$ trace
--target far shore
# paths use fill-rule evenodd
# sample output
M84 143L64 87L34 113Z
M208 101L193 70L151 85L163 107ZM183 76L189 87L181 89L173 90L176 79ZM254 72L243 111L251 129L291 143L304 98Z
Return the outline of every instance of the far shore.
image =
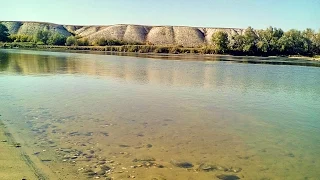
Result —
M311 60L320 61L320 56L309 57L307 56L288 56L288 58L296 59Z
M237 57L242 59L245 58L258 58L264 60L279 58L289 58L295 60L320 61L320 57L319 55L311 57L307 56L298 55L282 56L262 56L240 55L223 54L205 53L203 51L204 48L196 47L188 47L166 46L142 45L133 45L111 46L66 46L44 45L37 45L29 43L0 43L0 48L7 49L45 50L55 51L59 51L76 52L81 53L88 52L105 53L117 55L126 55L126 54L131 56L135 54L140 56L153 57L162 56L158 58L164 59L166 57L166 59L177 57L183 57L184 60L191 59L195 57L204 58L203 60L215 60L215 57Z

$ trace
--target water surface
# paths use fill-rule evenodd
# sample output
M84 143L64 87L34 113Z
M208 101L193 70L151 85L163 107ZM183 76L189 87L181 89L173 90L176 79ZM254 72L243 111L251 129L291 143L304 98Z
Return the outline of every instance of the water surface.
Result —
M117 179L199 179L274 179L320 179L320 71L319 67L237 63L226 61L199 61L199 59L185 61L175 60L164 60L136 57L37 51L9 50L0 50L0 109L1 119L22 143L27 153L51 179L89 179L108 176ZM111 168L106 174L99 173L103 164ZM179 162L187 162L193 166L179 167ZM91 170L97 174L88 175L88 170Z

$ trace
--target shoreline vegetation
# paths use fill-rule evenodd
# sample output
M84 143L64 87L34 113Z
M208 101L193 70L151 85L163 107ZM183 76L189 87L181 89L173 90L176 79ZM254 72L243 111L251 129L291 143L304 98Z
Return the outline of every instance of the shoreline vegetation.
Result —
M267 57L271 56L286 57L303 58L311 60L320 60L320 33L308 28L302 31L293 29L285 32L281 29L272 27L260 30L256 30L250 27L237 32L228 32L221 29L217 29L209 35L205 32L207 39L199 44L190 45L193 43L182 44L174 40L170 44L163 42L150 42L146 39L142 41L127 40L120 38L110 38L108 34L100 36L87 36L67 31L64 34L45 25L41 26L34 24L30 27L38 27L38 29L30 32L26 31L23 35L20 30L13 34L12 27L6 26L0 22L0 48L49 49L74 50L99 51L116 52L150 53L173 54L212 54L223 55L246 56L254 56ZM184 35L185 42L193 42L194 36L187 36L187 30ZM167 32L163 32L162 36L166 37ZM161 35L153 37L161 39ZM179 32L180 37L184 32Z
M145 45L129 45L107 46L81 46L75 45L71 46L59 45L37 45L36 43L28 42L5 42L7 43L0 42L0 48L7 49L19 49L42 50L46 50L69 51L81 51L104 52L112 52L127 53L150 54L157 54L180 55L220 55L218 56L226 55L235 56L232 54L220 54L212 53L214 50L209 47L196 48L192 47L191 48L187 48L176 46L167 46ZM282 55L281 57L285 57L295 59L311 60L320 61L320 55L309 56L299 55L292 55L286 56ZM253 57L279 57L277 56L261 56L250 55ZM246 55L239 55L242 56L248 56Z

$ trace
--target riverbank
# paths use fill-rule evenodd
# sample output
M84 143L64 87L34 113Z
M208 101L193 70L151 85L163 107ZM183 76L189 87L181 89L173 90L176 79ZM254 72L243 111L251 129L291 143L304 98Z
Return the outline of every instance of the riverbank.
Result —
M3 180L23 179L27 180L36 179L41 179L41 175L36 173L34 169L32 168L30 159L21 151L21 144L15 141L12 135L8 130L4 124L0 121L0 163L0 170L1 168L0 175L0 179Z
M110 46L66 46L44 45L38 45L34 43L28 42L18 43L0 43L0 48L19 49L45 50L64 51L72 51L76 52L85 51L99 52L122 53L134 53L143 55L147 54L151 54L155 55L159 54L178 55L204 55L208 56L209 55L213 57L216 56L235 56L230 54L217 54L213 48L209 46L201 47L197 47L189 48L177 46L166 46L144 45L132 45ZM287 57L291 59L305 60L312 61L317 60L315 61L320 61L320 55L313 56L311 57L307 56L295 55L289 56L280 56L283 57ZM264 60L268 59L278 58L278 56L248 56L240 55L236 57L258 57Z
M311 60L320 61L320 55L317 55L312 57L304 56L289 56L289 58L294 59L298 59Z

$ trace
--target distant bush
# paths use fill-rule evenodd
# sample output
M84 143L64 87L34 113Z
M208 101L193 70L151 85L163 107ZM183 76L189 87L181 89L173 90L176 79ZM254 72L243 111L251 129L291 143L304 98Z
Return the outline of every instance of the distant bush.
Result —
M89 42L87 38L83 38L81 39L77 39L76 44L79 46L89 46Z
M170 48L168 47L158 47L153 51L156 53L169 53L170 52Z
M181 53L181 49L179 47L175 46L170 48L170 53L174 54L178 54Z
M33 36L22 34L13 34L9 36L10 41L13 42L33 42Z
M44 45L46 44L40 41L35 43L38 45Z
M32 39L32 41L40 45L65 45L67 37L64 35L57 32L53 32L48 30L38 30L34 35ZM27 39L30 40L31 38Z
M224 53L228 51L228 46L229 42L228 35L226 32L220 31L215 32L212 36L212 42L214 46L214 50L215 52L213 53Z
M77 45L77 41L76 37L72 36L69 36L66 40L66 45L69 46L73 46Z
M146 44L134 41L119 41L122 43L126 45L144 45Z
M107 44L107 40L105 38L101 38L97 40L96 45L101 46L106 46Z
M186 54L191 53L191 49L189 48L181 48L180 54L181 53L188 53Z
M52 45L65 45L66 41L67 38L63 35L56 33L52 35L51 35L47 41L47 44Z
M106 40L106 45L111 46L115 46L119 45L117 46L122 45L123 45L127 44L122 41L118 40Z
M1 45L0 43L0 47L9 48L35 48L36 46L37 45L33 42L14 42L10 43L4 43Z
M143 53L150 53L155 51L156 47L152 45L145 45L141 46L138 52Z
M34 42L38 43L36 44L40 43L44 44L48 44L48 41L51 35L51 32L47 30L40 30L35 33L33 38Z
M215 54L216 52L216 50L212 47L208 46L204 46L203 48L202 46L201 53L204 54Z
M107 40L104 38L98 38L100 39L95 39L92 43L93 46L106 46L107 44Z
M127 47L127 51L125 52L138 52L139 51L139 47L135 45L127 45L129 46L125 46Z
M114 46L131 45L143 45L142 43L136 42L131 42L118 40L112 39L98 38L100 39L97 39L93 41L92 45L97 46Z
M110 51L121 52L122 48L121 46L106 46L105 49L106 51Z

